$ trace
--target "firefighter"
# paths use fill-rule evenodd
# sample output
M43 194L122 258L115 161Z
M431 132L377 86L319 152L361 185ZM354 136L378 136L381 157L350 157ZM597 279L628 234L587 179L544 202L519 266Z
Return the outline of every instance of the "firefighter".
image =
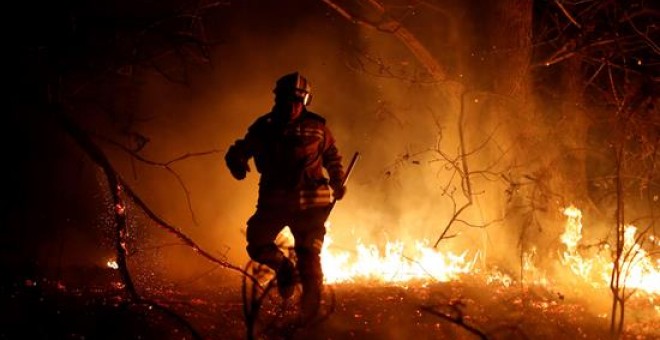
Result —
M252 157L257 170L260 174L259 189L256 211L247 222L247 252L252 259L273 269L276 273L278 292L285 299L292 297L297 275L302 283L301 310L303 318L309 320L316 315L320 303L323 279L320 256L325 233L325 222L332 196L338 201L345 195L346 189L342 182L344 174L341 156L324 118L306 109L312 98L311 88L307 79L296 71L278 78L274 90L274 105L271 111L258 118L248 129L244 138L236 140L225 155L225 161L233 177L241 181L250 170L248 162ZM296 266L274 243L277 234L288 225L295 240Z

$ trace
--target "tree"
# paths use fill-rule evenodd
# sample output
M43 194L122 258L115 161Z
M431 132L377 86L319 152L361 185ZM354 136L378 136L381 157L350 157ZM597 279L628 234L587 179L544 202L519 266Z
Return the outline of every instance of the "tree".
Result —
M587 151L584 164L589 197L614 225L611 289L613 296L611 331L617 335L623 331L625 302L631 294L625 285L624 268L634 263L634 255L624 252L625 226L633 220L645 224L642 235L655 229L657 193L655 155L657 148L657 124L658 72L657 25L658 9L643 1L622 2L612 1L578 3L556 1L552 2L539 2L539 20L545 30L538 33L544 40L539 49L546 67L545 76L559 71L570 82L568 98L577 109L568 111L567 115L582 115L577 124L587 130L580 134ZM561 103L561 92L547 91L548 95L554 97Z

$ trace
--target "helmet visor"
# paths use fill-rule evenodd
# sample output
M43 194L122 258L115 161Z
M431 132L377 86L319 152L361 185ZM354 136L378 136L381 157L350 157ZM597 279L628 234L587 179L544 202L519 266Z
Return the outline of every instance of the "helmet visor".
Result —
M304 105L310 105L312 97L310 93L300 89L297 89L292 92L277 92L276 95L277 99L280 100L292 102L300 102Z
M306 106L310 104L311 102L311 93L304 91L300 90L296 90L294 95L297 99L297 100L301 102Z

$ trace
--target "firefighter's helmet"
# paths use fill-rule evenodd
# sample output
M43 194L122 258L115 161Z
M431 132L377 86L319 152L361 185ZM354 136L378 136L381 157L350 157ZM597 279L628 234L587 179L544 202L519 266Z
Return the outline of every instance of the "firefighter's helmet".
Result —
M284 98L302 102L305 105L310 105L312 97L309 81L298 72L292 72L294 73L287 74L278 79L274 91L276 98Z

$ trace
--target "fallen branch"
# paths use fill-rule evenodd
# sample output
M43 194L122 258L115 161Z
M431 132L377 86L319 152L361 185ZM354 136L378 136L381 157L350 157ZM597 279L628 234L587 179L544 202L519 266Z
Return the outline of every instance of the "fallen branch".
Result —
M130 298L128 303L143 304L153 307L176 320L189 330L194 339L201 339L199 333L182 317L172 310L153 301L147 300L140 296L136 289L127 264L127 255L128 251L126 247L127 227L127 216L126 205L122 197L122 190L153 220L168 231L172 233L205 258L226 268L240 272L243 276L257 282L255 278L240 268L216 258L199 247L196 243L177 228L170 225L157 216L121 178L102 151L94 144L89 136L66 115L65 110L61 105L52 105L44 110L53 114L57 122L70 137L76 142L95 164L99 165L106 176L113 202L113 212L115 224L115 246L117 257L118 270L123 283L123 288Z
M468 324L464 321L463 313L460 308L455 305L450 305L451 308L456 312L457 316L452 316L436 310L432 307L428 306L421 306L420 309L425 312L439 317L456 325L477 336L481 339L488 339L488 336L483 332L475 327Z

